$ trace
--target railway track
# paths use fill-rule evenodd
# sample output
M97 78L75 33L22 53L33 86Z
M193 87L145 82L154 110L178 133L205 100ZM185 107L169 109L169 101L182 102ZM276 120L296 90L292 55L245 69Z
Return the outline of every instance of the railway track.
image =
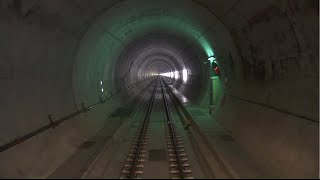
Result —
M169 159L169 163L171 178L174 179L193 179L192 175L192 171L190 167L189 161L182 142L181 138L176 130L176 125L172 118L170 110L167 99L165 93L164 83L165 83L162 78L161 81L161 86L162 96L165 112L165 127L168 152Z
M148 144L149 138L148 133L150 121L150 117L155 101L157 87L161 87L161 91L160 97L163 97L159 103L163 104L164 110L164 121L165 125L164 127L168 161L169 176L173 179L193 179L192 175L192 171L190 166L188 157L185 151L182 140L177 131L175 122L172 117L170 108L169 103L168 97L170 98L166 89L164 80L160 77L158 77L153 88L151 96L143 119L140 123L134 137L130 148L124 164L121 171L120 179L139 179L143 178L144 170L148 153Z
M150 120L150 116L154 102L155 97L156 83L153 88L153 90L147 109L146 113L143 120L140 124L136 133L133 139L133 142L130 149L126 159L126 161L122 169L120 179L132 179L141 178L143 174L143 170L146 156L147 152L148 136L148 129Z

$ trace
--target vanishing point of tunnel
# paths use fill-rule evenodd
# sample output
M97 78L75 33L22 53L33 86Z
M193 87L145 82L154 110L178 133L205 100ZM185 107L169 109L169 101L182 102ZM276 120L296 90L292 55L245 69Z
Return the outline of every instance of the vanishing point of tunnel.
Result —
M0 178L43 178L148 179L277 178L319 178L319 0L0 0Z

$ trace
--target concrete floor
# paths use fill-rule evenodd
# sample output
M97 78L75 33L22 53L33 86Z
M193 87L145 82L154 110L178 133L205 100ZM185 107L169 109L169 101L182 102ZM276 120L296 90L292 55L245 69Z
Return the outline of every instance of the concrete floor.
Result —
M148 100L151 96L151 86L149 86L142 100L132 104L128 107L116 110L107 120L114 125L112 126L107 125L103 128L95 135L79 146L77 151L48 177L50 178L110 178L114 179L119 178L133 138L141 121L145 115L145 110L148 104ZM252 156L243 150L241 146L233 136L231 132L222 127L208 112L205 108L189 104L189 102L182 94L171 87L178 98L183 99L183 103L193 119L194 123L198 126L201 133L208 141L210 147L227 168L234 178L276 178L276 176L271 176L264 172L264 168L256 162ZM145 179L166 179L171 178L169 171L169 167L168 154L165 135L165 118L164 109L160 86L158 86L156 91L155 100L150 118L149 131L148 135L149 139L147 147L147 153L143 177ZM183 127L182 122L168 95L166 95L172 115L173 120L176 122L177 131L183 141L184 147L189 159L193 177L199 179L210 177L209 167L203 162L206 155L201 153L198 148L191 133Z
M118 122L119 126L112 126L112 129L108 129L108 126L102 129L97 135L93 137L86 143L79 147L75 154L65 162L50 175L49 178L119 178L121 170L127 155L134 135L141 120L143 119L147 103L144 101L131 108L132 110L124 116L118 117L111 117L110 119ZM169 164L165 130L165 120L162 97L160 88L157 89L154 106L151 114L149 128L149 139L147 147L147 154L143 177L145 179L167 179L172 177L169 171ZM202 172L200 163L197 155L189 141L188 133L183 127L179 117L171 105L172 117L176 123L177 131L182 139L184 147L188 157L192 172L192 177L199 179L206 178L204 172ZM146 99L151 98L149 94L145 96Z

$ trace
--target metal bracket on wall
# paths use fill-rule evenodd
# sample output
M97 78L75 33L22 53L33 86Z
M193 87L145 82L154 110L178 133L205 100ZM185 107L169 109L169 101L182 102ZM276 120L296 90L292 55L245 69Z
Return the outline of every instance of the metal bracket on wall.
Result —
M57 119L54 122L51 114L48 115L49 123L50 124L45 125L34 130L20 137L14 139L2 145L0 145L0 152L6 151L7 150L37 135L51 128L57 127L57 126L65 121L77 116L82 113L85 113L96 107L97 105L102 104L100 101L93 104L89 106L87 107L86 108L84 103L81 104L82 108L82 109L76 111ZM103 101L106 102L109 100L116 99L113 97L115 97L120 93L115 93L114 95L111 91L111 96L108 97ZM149 82L150 79L153 80L150 78L149 78L139 82L140 85L142 82Z
M85 103L82 103L81 106L82 106L82 110L85 112L87 112L91 110L85 107Z
M54 123L52 118L52 114L49 114L48 117L50 123L52 128L55 129L56 125Z

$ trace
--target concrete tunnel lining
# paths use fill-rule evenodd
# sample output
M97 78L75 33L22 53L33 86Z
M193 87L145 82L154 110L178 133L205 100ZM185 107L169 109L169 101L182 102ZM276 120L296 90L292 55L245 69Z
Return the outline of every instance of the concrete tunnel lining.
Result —
M103 81L104 92L116 91L114 68L120 55L124 52L127 46L149 32L165 32L185 40L185 51L193 51L196 57L190 58L201 63L207 59L211 48L215 55L224 58L219 62L225 96L213 115L225 128L231 131L235 139L258 163L265 173L269 175L289 177L318 177L318 124L299 118L239 100L233 99L229 94L256 102L261 102L265 104L309 117L318 121L318 70L318 26L318 9L309 1L302 2L293 0L276 2L269 0L262 3L254 1L229 2L201 0L191 1L123 1L119 2L111 1L86 3L85 1L69 2L39 1L39 9L22 18L9 8L10 1L0 2L0 35L3 40L0 44L3 49L0 53L2 67L7 70L3 79L0 93L4 95L2 113L5 125L1 129L1 144L6 142L47 123L47 115L52 114L57 118L79 109L82 102L89 104L97 101L102 95L100 81ZM79 145L104 125L106 116L123 103L116 101L111 104L106 104L91 112L69 121L53 131L47 132L9 151L2 153L0 157L7 167L0 167L0 177L46 177L76 150ZM198 71L201 75L201 83L204 87L196 104L207 106L208 84L209 69L205 66ZM26 10L33 5L23 1L22 7ZM186 85L187 94L193 91L192 84Z
M195 18L189 16L185 16L187 9L182 15L176 16L177 9L169 10L168 9L162 10L160 6L166 6L167 2L155 3L143 3L143 5L133 11L129 7L135 3L133 2L120 3L119 7L110 9L106 15L102 15L88 32L86 36L91 38L90 34L96 34L101 33L108 34L112 40L123 45L127 44L123 40L129 41L139 34L142 36L147 32L160 29L164 31L169 31L179 35L183 34L185 39L190 39L189 42L195 41L204 47L207 55L212 55L213 51L209 44L209 40L205 39L201 29L188 21ZM95 42L97 41L101 41L101 36L97 36L91 35L100 39L95 40L89 39L95 44L92 44L91 48L98 49L102 46ZM204 16L202 17L197 17L202 20L205 15L205 11L201 13L193 13L197 16ZM107 66L105 72L107 73L112 71L112 65L108 67ZM86 63L88 58L84 55L79 55ZM98 56L102 56L109 53L105 51L99 54ZM193 3L185 5L187 8L192 8ZM162 22L153 23L154 19L160 19ZM113 75L105 75L106 80ZM91 68L87 65L83 65L89 69L94 69L96 68ZM116 46L112 45L110 46L123 48L121 45ZM116 54L122 50L112 52ZM110 53L107 57L114 57ZM113 36L120 37L114 40ZM78 77L82 80L80 76L75 75L74 77ZM88 48L84 51L90 51ZM112 16L116 16L115 20ZM174 25L179 24L179 27ZM195 39L200 37L200 40ZM210 26L206 24L203 26ZM173 5L172 8L176 8ZM119 14L121 11L121 17ZM186 47L189 49L192 47ZM96 58L95 61L99 61ZM100 64L96 65L100 67ZM126 15L122 14L126 13Z
M150 35L144 36L143 35L144 39L138 38L138 42L130 44L128 48L123 52L118 61L115 70L115 78L118 82L116 86L124 87L126 83L134 82L139 79L140 75L144 73L150 66L154 66L161 65L166 66L167 71L161 73L172 72L178 71L180 75L180 79L176 79L176 81L181 81L182 75L182 70L188 71L190 78L192 77L197 79L208 79L207 65L204 64L205 61L199 62L196 58L196 53L191 51L185 52L185 54L181 54L185 48L188 44L183 43L173 37L172 35L158 34L154 33ZM202 82L200 80L198 84L194 83L188 83L189 89L193 89L192 86L196 87L197 85L199 90L196 97L192 99L196 102L197 98L199 102L204 97L199 97L207 91L208 81ZM207 78L202 77L207 76ZM176 88L180 89L179 87Z

